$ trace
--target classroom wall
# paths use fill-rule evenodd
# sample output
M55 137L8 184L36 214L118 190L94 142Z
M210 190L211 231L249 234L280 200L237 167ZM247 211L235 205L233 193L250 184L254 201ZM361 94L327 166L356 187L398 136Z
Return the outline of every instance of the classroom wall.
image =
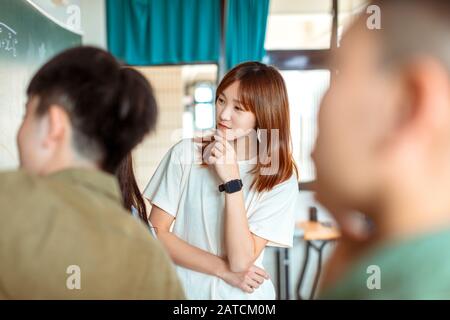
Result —
M76 30L77 31L81 31L80 21L79 17L74 15L79 15L80 7L80 0L26 0L32 2L40 8L47 14L60 23Z
M81 8L81 25L83 33L83 45L90 45L106 49L107 45L106 14L106 5L104 0L79 0Z
M21 123L24 112L24 106L26 99L23 89L25 83L27 82L28 74L25 70L15 70L10 66L6 66L4 67L0 67L0 79L8 79L13 72L14 74L15 81L2 81L0 84L0 98L2 102L0 105L0 170L17 168L19 162L16 144L16 134Z
M1 0L0 5L0 170L16 168L19 164L16 140L16 136L24 114L24 108L26 101L26 88L32 76L38 68L56 54L67 48L82 44L80 34L72 32L64 23L64 15L66 11L56 5L52 5L54 0L47 0L47 5L54 10L41 12L43 7L34 7L38 4L22 0ZM72 0L74 5L76 0Z
M164 67L147 67L137 68L150 82L153 88L159 108L158 120L156 130L147 137L135 150L133 154L135 171L137 182L141 190L143 190L155 171L157 166L163 157L174 144L181 139L183 111L183 102L184 90L181 66L168 66Z

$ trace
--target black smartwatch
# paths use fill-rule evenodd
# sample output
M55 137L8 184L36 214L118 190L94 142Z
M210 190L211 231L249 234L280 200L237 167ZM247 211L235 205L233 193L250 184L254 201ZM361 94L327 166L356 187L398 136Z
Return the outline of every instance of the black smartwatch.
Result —
M219 185L219 191L221 192L225 191L227 193L233 193L237 192L241 190L243 186L242 180L238 179L229 181L226 183Z

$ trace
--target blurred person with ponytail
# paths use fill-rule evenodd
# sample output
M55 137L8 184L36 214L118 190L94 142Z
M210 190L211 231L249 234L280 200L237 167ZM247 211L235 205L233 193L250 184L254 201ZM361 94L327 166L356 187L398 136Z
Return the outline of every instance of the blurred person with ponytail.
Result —
M106 51L89 47L79 47L61 53L44 65L31 80L27 91L28 99L25 116L18 134L18 142L21 171L0 173L0 299L172 299L183 298L183 294L169 259L159 244L149 236L146 230L124 211L117 181L113 175L122 160L156 124L157 108L150 84L135 70L123 67Z
M297 174L291 151L291 144L288 99L285 84L280 73L275 68L256 62L247 62L237 66L224 76L216 91L216 115L217 129L212 137L207 137L198 143L193 139L186 139L173 146L163 159L144 192L144 196L152 203L150 221L156 229L159 239L167 249L174 262L188 299L275 299L275 289L263 265L264 251L267 246L292 247L294 224L294 214L298 192Z

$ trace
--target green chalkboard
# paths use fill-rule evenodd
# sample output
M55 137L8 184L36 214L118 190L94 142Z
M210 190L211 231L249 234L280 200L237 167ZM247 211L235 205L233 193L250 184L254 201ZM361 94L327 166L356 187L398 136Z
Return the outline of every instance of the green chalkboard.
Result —
M26 86L34 72L51 57L67 48L81 45L81 35L74 33L58 24L39 11L27 0L0 0L0 169L16 167L18 163L16 140L17 131L24 113L25 95Z

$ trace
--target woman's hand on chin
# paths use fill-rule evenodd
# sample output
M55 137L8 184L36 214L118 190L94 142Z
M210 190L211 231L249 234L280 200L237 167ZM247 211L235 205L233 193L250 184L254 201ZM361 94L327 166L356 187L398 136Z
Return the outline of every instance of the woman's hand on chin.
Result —
M209 155L207 159L208 164L213 164L217 174L223 183L236 179L240 179L239 168L235 151L233 147L222 135L219 129L218 134L214 135L215 141L211 143L208 147Z

